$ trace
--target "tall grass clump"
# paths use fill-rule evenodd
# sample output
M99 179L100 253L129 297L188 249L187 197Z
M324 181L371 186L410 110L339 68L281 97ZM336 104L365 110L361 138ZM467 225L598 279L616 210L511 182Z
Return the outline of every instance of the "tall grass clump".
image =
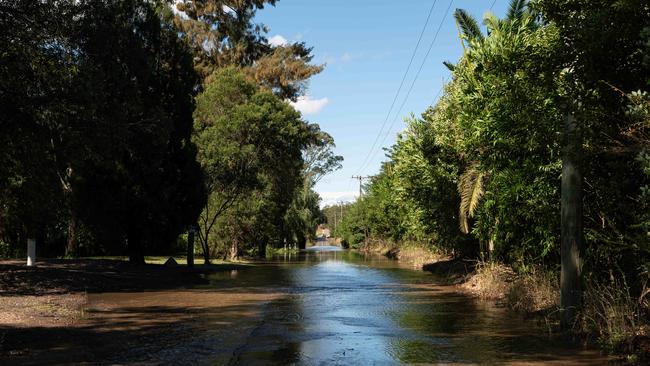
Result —
M638 341L642 338L647 338L646 331L643 326L644 320L647 316L648 303L646 299L647 291L643 291L639 297L634 296L624 278L616 278L612 276L609 281L604 282L591 279L586 279L583 300L583 306L576 324L577 330L582 333L596 337L596 341L605 349L611 352L621 353L630 353L636 351Z

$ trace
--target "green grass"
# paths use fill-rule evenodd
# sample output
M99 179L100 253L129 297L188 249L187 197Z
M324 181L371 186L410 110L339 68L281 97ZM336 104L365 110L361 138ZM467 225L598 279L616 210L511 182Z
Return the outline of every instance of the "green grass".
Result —
M295 254L300 252L300 250L296 248L292 248L288 247L286 249L284 248L275 248L268 246L267 249L266 253L267 257L275 255L279 255L288 254L290 253Z
M145 262L148 264L164 264L170 256L145 256ZM84 257L79 259L109 260L128 261L129 258L125 256L93 256L91 257ZM248 265L246 262L236 263L226 261L219 259L211 259L211 265L236 265L241 266ZM179 265L187 265L186 257L182 256L173 256L173 257ZM195 257L194 262L195 265L202 266L203 264L203 259Z

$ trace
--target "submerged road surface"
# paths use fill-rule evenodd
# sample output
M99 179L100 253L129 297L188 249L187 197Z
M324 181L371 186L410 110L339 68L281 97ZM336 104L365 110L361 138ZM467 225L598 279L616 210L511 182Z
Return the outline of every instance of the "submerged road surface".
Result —
M366 256L332 247L314 247L298 255L288 255L244 269L210 275L208 284L198 288L90 294L84 317L77 325L61 329L34 329L34 347L29 358L18 358L16 364L163 365L392 365L400 364L493 365L602 365L609 361L597 353L550 337L544 326L528 321L493 305L471 299L455 292L453 287L437 285L432 275L399 267L397 263L382 257Z
M262 320L251 331L244 342L235 350L229 363L235 365L267 365L271 364L326 365L455 364L532 364L583 365L600 364L607 362L595 352L583 351L549 338L546 330L492 305L478 302L454 292L453 288L436 285L431 275L397 267L395 262L377 257L366 257L332 247L314 247L296 257L279 258L278 266L238 273L237 277L228 279L238 286L247 286L268 281L283 287L288 295L270 303L263 311Z

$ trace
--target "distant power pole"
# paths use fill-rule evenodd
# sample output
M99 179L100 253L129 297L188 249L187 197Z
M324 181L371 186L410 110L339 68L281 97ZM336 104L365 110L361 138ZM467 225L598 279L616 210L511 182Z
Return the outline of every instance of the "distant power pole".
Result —
M359 182L359 198L361 198L362 194L362 181L365 179L369 179L372 177L370 176L352 176L352 179L357 179Z
M343 217L343 201L338 201L338 203L340 211L339 222L341 222ZM334 209L335 214L336 216L336 209Z

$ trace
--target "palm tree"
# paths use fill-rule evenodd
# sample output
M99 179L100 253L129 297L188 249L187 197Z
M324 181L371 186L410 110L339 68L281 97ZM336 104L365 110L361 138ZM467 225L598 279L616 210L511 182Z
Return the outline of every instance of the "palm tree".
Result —
M461 231L466 234L469 233L469 218L473 217L478 207L479 202L484 193L484 182L486 175L483 171L480 170L478 164L475 163L468 167L465 171L459 178L458 185L458 190L461 199L459 213L459 218Z
M499 19L490 12L486 13L483 20L487 30L485 36L481 30L478 21L466 11L462 9L456 9L454 16L459 33L459 37L464 51L463 61L471 63L467 48L476 50L485 45L493 39L503 37L510 37L517 31L518 27L527 27L536 26L535 17L529 9L527 0L511 0L510 6L505 19ZM462 233L469 233L470 229L469 220L475 214L481 199L485 192L485 186L488 176L487 172L481 170L479 165L475 162L471 162L459 178L458 185L458 190L461 200L459 210L459 222ZM453 72L457 67L446 60L445 66Z

